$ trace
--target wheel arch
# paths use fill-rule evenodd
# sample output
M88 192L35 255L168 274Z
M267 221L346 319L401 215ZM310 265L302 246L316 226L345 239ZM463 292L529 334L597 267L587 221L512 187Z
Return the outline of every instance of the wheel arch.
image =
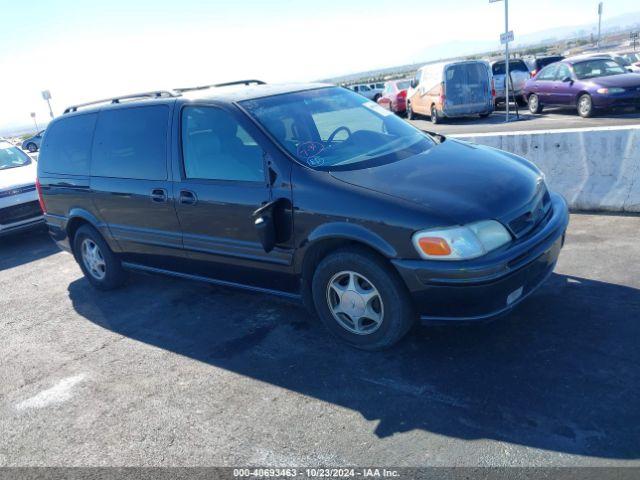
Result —
M574 102L576 106L577 107L579 100L585 94L590 96L591 98L591 94L588 91L584 90L580 90L576 95L574 99Z
M323 225L315 229L307 238L301 254L298 258L295 266L301 280L301 291L304 304L313 311L313 302L311 292L311 280L318 264L330 254L340 249L352 247L365 250L387 261L397 255L396 249L377 234L360 225L338 222Z
M86 210L79 208L74 208L69 211L68 218L65 228L71 249L74 254L74 236L79 228L84 225L89 225L97 230L102 236L112 251L117 252L119 249L115 241L112 239L107 226L91 213Z

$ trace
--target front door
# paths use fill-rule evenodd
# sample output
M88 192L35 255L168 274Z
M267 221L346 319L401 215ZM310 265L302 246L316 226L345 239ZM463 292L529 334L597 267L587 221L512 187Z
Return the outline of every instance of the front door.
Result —
M280 291L295 291L291 274L292 245L285 240L267 253L260 242L252 213L263 205L273 200L275 188L271 183L277 177L288 179L288 174L278 170L262 147L249 132L256 129L234 107L186 105L180 110L181 151L177 153L177 167L179 174L175 184L176 208L182 229L184 249L189 260L189 271L217 280ZM277 191L276 195L290 202L291 194L288 186L285 192Z
M558 105L574 105L574 87L573 89L574 82L572 73L569 67L565 64L560 64L556 73L550 103ZM565 80L570 79L572 80L565 81Z

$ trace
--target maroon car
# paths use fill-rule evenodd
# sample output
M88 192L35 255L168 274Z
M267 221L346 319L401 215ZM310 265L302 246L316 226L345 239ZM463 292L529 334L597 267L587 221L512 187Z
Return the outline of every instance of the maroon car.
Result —
M406 114L406 101L407 91L411 83L411 79L402 79L400 80L394 80L386 82L381 96L378 98L377 103L381 106L397 114Z
M524 91L531 113L541 113L544 106L571 106L576 108L581 117L591 117L597 109L601 109L617 107L633 107L640 108L640 75L636 73L630 73L612 59L603 57L597 58L586 58L582 57L565 60L545 67L533 78L526 83Z

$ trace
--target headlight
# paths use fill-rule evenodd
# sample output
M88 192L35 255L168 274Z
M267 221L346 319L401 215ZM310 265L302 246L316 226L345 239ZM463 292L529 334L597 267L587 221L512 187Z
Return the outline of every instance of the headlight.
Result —
M597 89L597 93L605 95L609 94L613 94L624 93L625 89L623 88L615 87L611 87L613 88L601 88Z
M488 220L462 226L425 230L415 233L412 238L414 246L422 258L434 260L463 260L477 258L510 242L512 237L503 225L493 220Z

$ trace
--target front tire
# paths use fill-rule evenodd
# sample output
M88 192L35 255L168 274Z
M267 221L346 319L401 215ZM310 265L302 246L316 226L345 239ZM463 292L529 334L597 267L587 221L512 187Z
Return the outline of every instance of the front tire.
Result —
M540 103L539 98L536 94L532 94L529 96L528 103L529 111L533 114L538 114L542 113L543 107Z
M351 248L337 251L329 255L318 266L312 279L312 291L315 309L326 328L334 335L355 348L372 351L386 349L392 346L405 336L414 323L415 319L410 299L405 287L390 266L375 255L363 249Z
M34 143L30 143L28 144L27 145L27 150L31 153L33 153L37 152L38 148L37 147Z
M74 247L74 255L88 281L96 288L102 290L110 290L120 287L124 282L126 278L121 262L111 250L98 231L90 225L83 225L76 232L73 243Z
M415 120L417 117L413 110L410 102L407 102L406 111L406 116L407 120Z
M577 104L578 113L581 117L585 118L589 118L593 116L594 112L593 104L591 96L588 94L582 94L578 100L578 106Z

